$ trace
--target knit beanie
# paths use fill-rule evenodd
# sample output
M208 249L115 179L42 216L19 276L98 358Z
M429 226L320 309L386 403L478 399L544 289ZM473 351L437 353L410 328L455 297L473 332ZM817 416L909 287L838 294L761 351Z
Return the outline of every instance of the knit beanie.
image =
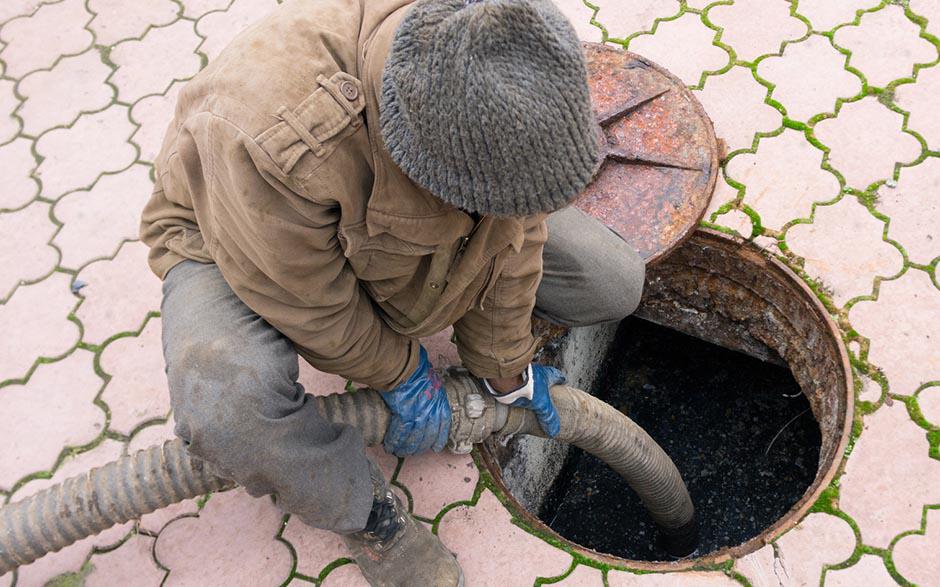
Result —
M396 31L383 73L380 103L380 122L383 139L391 158L409 178L443 200L470 212L503 216L524 216L562 208L587 186L600 162L599 131L592 112L583 52L572 26L550 0L418 0L409 10Z

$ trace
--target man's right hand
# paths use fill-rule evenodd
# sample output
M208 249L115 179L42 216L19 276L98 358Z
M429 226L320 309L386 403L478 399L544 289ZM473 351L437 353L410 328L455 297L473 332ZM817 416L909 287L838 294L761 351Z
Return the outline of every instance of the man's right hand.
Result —
M418 368L407 380L391 390L380 394L392 413L392 417L384 438L384 447L386 452L400 456L406 456L430 450L440 452L447 442L451 420L451 411L441 378L434 370L428 358L426 350L421 347Z

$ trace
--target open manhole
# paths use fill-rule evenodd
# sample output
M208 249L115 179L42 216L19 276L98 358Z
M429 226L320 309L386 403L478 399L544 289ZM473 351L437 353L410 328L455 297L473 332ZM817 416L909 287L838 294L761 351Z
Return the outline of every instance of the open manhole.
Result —
M622 323L570 330L546 345L543 358L565 369L572 385L595 393L634 419L669 453L686 479L697 510L703 540L697 559L672 562L655 545L655 528L635 494L603 464L561 443L529 437L515 438L504 446L491 439L480 450L484 463L518 515L532 527L595 558L640 568L683 568L705 559L716 562L758 549L805 514L834 476L845 448L852 419L850 367L835 326L813 293L789 269L754 246L715 232L700 230L686 243L649 270L644 298L636 317Z

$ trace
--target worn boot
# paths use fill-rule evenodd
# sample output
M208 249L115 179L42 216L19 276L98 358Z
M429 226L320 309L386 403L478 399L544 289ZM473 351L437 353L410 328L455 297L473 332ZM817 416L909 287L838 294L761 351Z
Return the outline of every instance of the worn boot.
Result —
M362 573L373 587L410 587L414 586L463 587L464 581L463 574L454 556L428 528L415 520L388 487L381 472L375 464L370 462L374 493L372 508L365 529L359 532L342 536Z

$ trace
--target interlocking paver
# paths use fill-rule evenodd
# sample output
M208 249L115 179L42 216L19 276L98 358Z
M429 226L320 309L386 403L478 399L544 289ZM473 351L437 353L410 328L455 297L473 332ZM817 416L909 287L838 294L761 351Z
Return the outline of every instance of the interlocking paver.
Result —
M186 0L184 3L183 14L190 18L197 19L210 11L223 10L229 6L232 0Z
M816 513L810 515L798 525L778 539L775 546L769 545L737 561L735 568L756 586L782 584L795 587L818 586L824 566L841 563L849 559L856 547L856 537L848 522L829 514Z
M881 398L883 390L877 382L870 378L863 375L855 374L862 382L862 388L858 395L858 400L865 401L872 403L876 403Z
M636 0L626 3L619 0L597 0L594 4L599 7L596 20L603 23L610 37L623 39L635 33L652 29L656 19L670 17L678 13L680 9L679 1L673 0Z
M69 125L83 112L93 112L106 107L114 97L114 88L105 82L113 70L102 62L99 54L94 51L87 51L76 56L62 58L51 70L38 71L28 75L18 84L18 91L25 99L18 113L24 120L24 132L36 135L57 126Z
M928 443L923 430L910 420L902 402L894 402L892 406L886 405L864 419L865 428L846 467L841 483L840 507L856 521L861 532L862 543L884 549L899 532L920 529L921 514L924 504L940 502L940 462L928 457Z
M737 0L732 4L719 4L708 10L708 17L715 25L723 29L720 41L732 46L739 60L752 62L762 55L777 53L784 41L797 39L804 36L808 31L806 23L790 15L791 3L786 0Z
M833 301L840 306L854 297L871 294L874 277L889 277L898 273L903 267L903 256L895 247L883 241L882 236L885 226L854 198L846 197L833 205L816 207L813 224L797 224L788 230L786 238L790 249L797 255L805 259L805 270L813 277L821 280L832 292Z
M910 112L908 128L919 133L923 136L931 150L940 151L940 116L936 115L940 107L940 65L919 70L916 83L910 84L902 84L897 87L895 94L896 103L902 108Z
M857 11L872 8L879 4L879 0L799 0L797 12L810 20L815 31L829 31L841 24L853 22Z
M712 44L716 33L702 22L699 16L694 14L687 14L677 19L660 22L655 33L651 35L641 35L630 41L629 49L662 65L688 85L698 85L703 72L721 70L729 64L730 57L726 51Z
M13 113L20 103L14 92L14 82L9 80L0 80L0 144L7 142L15 136L20 130L20 123L17 119L13 117Z
M936 427L940 427L940 384L935 386L927 387L920 391L917 398L919 407L925 419L932 425Z
M597 569L583 565L578 565L568 576L557 584L567 587L603 587L604 583L602 573Z
M62 0L56 3L44 4L31 16L14 19L4 24L0 32L0 40L7 45L0 51L0 57L6 64L6 75L18 78L31 71L51 67L59 56L79 53L92 45L93 35L83 27L93 16L85 9L84 0Z
M41 196L50 199L57 199L67 192L88 187L103 173L119 171L127 167L135 160L137 152L127 140L135 129L128 118L127 107L112 105L105 110L94 114L82 114L71 127L51 130L39 138L35 147L37 153L44 158L35 173L42 181Z
M909 0L909 8L916 14L928 19L926 30L935 35L940 35L940 4L934 0Z
M887 86L893 80L911 76L915 64L932 62L937 59L937 49L925 39L919 37L920 27L907 18L902 7L897 5L889 5L877 11L863 14L859 25L848 26L837 30L833 38L836 44L853 52L848 64L858 69L864 74L870 85L881 87Z
M134 584L144 586L159 585L166 572L157 567L153 560L151 552L153 547L154 539L144 535L134 535L118 548L108 552L94 555L90 561L92 569L85 578L84 587L111 587L125 583L128 577L134 577Z
M283 535L284 539L294 546L297 556L297 571L309 577L318 577L326 566L337 559L349 557L349 552L340 536L334 533L314 528L304 524L297 516L292 516L288 523ZM356 567L355 573L361 578L361 574Z
M93 370L93 355L88 351L77 350L71 355L56 363L40 365L26 384L5 387L0 394L0 411L3 415L4 425L0 428L3 450L0 454L0 488L7 491L18 481L29 474L51 469L62 450L68 446L81 446L92 442L102 431L105 420L104 410L92 403L103 383Z
M935 556L940 550L940 509L929 509L926 514L926 530L924 534L911 534L900 539L895 545L892 552L892 558L899 573L910 581L916 584L927 586L940 577L940 557Z
M76 279L84 284L79 294L85 299L75 313L84 326L83 341L92 344L100 344L109 337L122 332L135 332L140 329L149 312L159 311L161 298L161 281L150 271L147 262L148 248L140 242L125 242L113 260L92 262L79 272Z
M171 522L158 536L154 550L156 560L170 571L164 585L220 585L224 584L275 585L284 582L290 574L292 563L288 547L275 538L281 524L283 515L275 506L269 497L252 498L240 488L232 491L214 494L197 517L184 517ZM239 532L233 532L232 527L237 527Z
M885 566L883 560L876 556L870 555L865 555L854 565L846 569L831 571L826 575L825 587L858 587L862 585L866 587L888 587L896 585L896 582L892 579Z
M352 564L345 564L332 571L325 579L322 584L322 587L368 587L368 584L362 575L359 571L357 566Z
M158 154L168 127L172 120L177 97L184 84L180 82L174 82L165 94L146 97L137 102L130 111L131 118L141 127L131 136L131 141L141 149L140 159L146 161L154 161Z
M702 90L695 93L714 123L716 135L726 143L729 152L738 149L750 148L756 132L769 132L779 127L782 120L780 113L771 106L765 103L767 89L756 81L749 69L742 67L734 67L720 75L707 77ZM741 116L743 107L747 109L748 116Z
M917 270L910 270L898 279L882 282L877 301L861 301L853 306L849 315L850 320L857 331L870 340L869 360L883 370L888 379L891 393L910 395L923 383L940 379L940 355L937 351L938 346L935 317L940 315L940 291L932 283L928 274Z
M460 506L448 511L440 523L438 534L444 543L455 553L464 571L468 585L499 584L505 580L504 570L512 568L512 575L519 584L532 582L539 576L549 577L563 574L571 566L572 556L529 534L512 524L510 514L489 490L482 493L476 505L472 507ZM526 552L526 557L517 557L516 552ZM505 544L514 544L514 549L504 548Z
M469 455L454 455L443 451L443 453L422 455L405 459L397 479L408 488L414 500L414 513L433 519L444 506L454 502L471 499L479 477L479 473Z
M160 319L150 319L139 336L118 338L105 347L100 358L101 370L112 376L101 396L101 400L109 406L111 413L110 430L126 435L144 422L157 418L165 418L170 408L169 393L165 376L161 339Z
M115 45L110 54L110 59L118 67L110 81L118 88L118 96L120 100L131 103L147 95L164 93L174 81L186 79L194 75L201 67L201 58L194 52L201 41L194 29L194 25L191 21L181 20L167 26L149 29L140 40L125 40Z
M0 147L0 167L3 171L3 181L0 185L0 209L15 209L23 206L35 197L39 190L38 183L31 176L33 170L36 166L36 162L31 151L32 141L20 138Z
M212 59L240 32L263 17L277 6L277 0L234 0L229 8L224 11L210 13L202 17L197 23L196 30L205 40L199 48L200 51Z
M635 574L619 571L610 571L608 575L608 587L673 587L679 580L684 587L738 587L738 583L719 572L700 572L694 571L681 574L681 580L678 575L670 574Z
M5 0L0 6L0 24L15 17L28 15L35 11L43 2L43 0Z
M815 135L825 145L832 149L829 156L831 165L843 174L849 187L863 190L876 181L890 179L893 175L895 165L899 163L910 163L920 155L921 147L916 139L902 130L903 116L880 104L876 98L868 97L858 101L844 104L836 118L824 119L815 125Z
M0 364L0 381L24 378L38 357L54 358L60 357L75 346L79 338L79 326L66 318L77 300L70 292L69 277L62 273L55 273L36 284L19 287L0 309L0 356L3 360Z
M62 251L61 266L76 269L95 259L114 256L125 240L138 238L140 214L153 189L147 166L136 164L118 174L102 176L90 190L71 193L56 203L53 210L55 218L64 225L52 242Z
M862 87L860 78L844 69L846 58L834 48L825 36L813 35L804 41L787 45L781 56L772 56L760 61L757 67L757 74L775 85L771 96L783 104L790 119L805 121L817 114L833 112L838 98L849 98L858 94Z
M88 8L97 16L87 25L95 34L96 44L110 46L124 39L141 37L148 27L167 25L176 20L180 6L170 0L151 0L135 3L131 10L124 0L88 0Z
M36 202L16 212L0 213L0 300L6 299L20 282L34 281L52 272L59 258L58 251L47 244L57 229L49 217L49 205L42 202Z
M599 42L602 40L603 34L601 29L590 23L594 10L586 5L582 0L553 0L562 12L571 22L579 38L584 41Z
M925 265L940 256L940 198L933 197L923 198L924 194L940 194L940 158L930 157L915 167L901 168L899 180L894 188L883 185L878 192L879 199L875 207L890 218L888 236L900 242L905 249L911 261Z
M726 168L729 177L745 185L745 202L758 211L763 225L778 230L790 220L810 217L812 202L833 200L840 194L840 183L832 173L821 168L823 153L807 141L801 132L786 129L779 135L762 139L756 153L742 153L730 159Z

